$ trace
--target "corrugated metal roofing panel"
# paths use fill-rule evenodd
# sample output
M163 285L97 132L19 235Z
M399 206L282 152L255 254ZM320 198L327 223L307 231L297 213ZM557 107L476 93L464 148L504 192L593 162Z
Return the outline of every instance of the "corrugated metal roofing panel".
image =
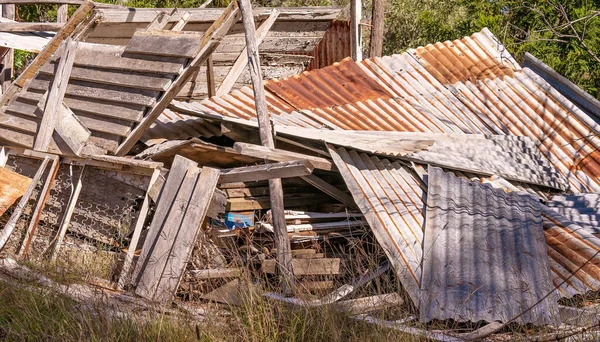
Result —
M590 193L586 194L568 195L553 196L550 201L546 203L548 207L557 212L573 223L582 227L592 234L600 234L600 193Z
M553 291L548 255L542 227L541 209L538 201L528 195L512 194L453 175L435 167L429 167L425 234L420 304L420 316L422 321L427 322L433 319L454 319L460 321L498 321L506 322L516 317L518 323L558 324L558 296ZM534 308L519 317L519 315L530 307Z
M425 192L425 186L419 177L401 164L343 148L330 148L329 151L335 164L342 175L351 193L389 259L397 275L414 303L418 303L421 272L422 246L423 236L423 207Z

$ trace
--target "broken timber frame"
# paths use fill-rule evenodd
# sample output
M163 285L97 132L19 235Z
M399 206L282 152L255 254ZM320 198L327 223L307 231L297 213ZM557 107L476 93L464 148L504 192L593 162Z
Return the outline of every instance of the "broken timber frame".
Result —
M271 128L266 102L266 97L263 82L257 43L256 38L255 26L251 4L249 0L238 0L242 15L242 19L245 31L246 45L248 59L248 63L254 95L256 111L258 120L261 144L269 148L275 148L274 139ZM283 196L283 190L281 179L270 179L269 183L271 207L275 234L275 243L278 251L277 256L278 267L282 280L282 292L286 294L295 292L294 276L292 270L292 262L291 247L287 232L287 228L285 220Z
M237 2L233 1L225 10L221 15L209 28L205 33L197 54L192 59L189 63L163 94L151 110L118 148L115 154L118 156L123 156L127 154L143 134L145 130L149 128L156 119L176 96L187 82L194 74L201 64L205 62L217 47L222 39L233 25L237 22L240 13Z

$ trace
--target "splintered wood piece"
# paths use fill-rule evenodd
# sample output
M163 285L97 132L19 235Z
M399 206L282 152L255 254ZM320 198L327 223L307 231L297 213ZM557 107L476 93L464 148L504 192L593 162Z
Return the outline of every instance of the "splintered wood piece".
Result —
M242 272L241 268L217 268L215 269L192 270L188 272L190 272L196 280L218 279L221 278L237 278L241 276Z
M0 252L3 248L12 234L24 210L28 203L31 196L43 174L49 161L47 156L42 162L36 173L34 177L29 184L28 188L22 196L16 208L0 234Z
M190 19L192 15L191 12L187 11L189 12L185 12L182 17L171 29L171 31L182 31L183 29Z
M62 104L67 87L76 52L77 42L68 38L65 42L64 48L56 72L55 77L50 88L43 112L44 115L40 124L39 132L35 140L34 149L40 151L47 151L51 142L53 133L58 121Z
M19 258L20 257L24 256L28 251L32 241L33 241L42 212L44 208L51 189L58 172L60 164L60 158L57 156L53 156L52 164L49 171L42 190L40 193L39 197L24 238L18 253Z
M336 275L340 273L340 258L330 258L328 259L292 259L291 263L294 276L310 275ZM261 269L264 273L269 274L275 273L277 260L264 260Z
M245 69L248 63L248 56L247 47L244 48L229 71L216 92L216 96L222 96L230 92L238 79ZM279 11L277 9L273 9L268 17L260 26L256 31L256 44L260 45L267 35L270 29L279 15Z
M134 34L126 48L125 51L129 53L133 53L154 55L178 57L192 58L196 56L202 47L203 34L196 32L181 32L165 30L137 30Z
M312 164L306 160L298 160L294 161L250 166L222 170L219 183L243 182L252 181L297 177L304 176L312 174L313 168Z

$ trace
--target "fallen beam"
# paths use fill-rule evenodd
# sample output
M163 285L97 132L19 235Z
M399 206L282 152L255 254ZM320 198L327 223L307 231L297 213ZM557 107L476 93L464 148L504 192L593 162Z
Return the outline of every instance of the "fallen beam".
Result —
M340 273L340 258L329 258L327 259L292 259L291 263L294 276L313 275L336 275ZM263 260L261 269L265 274L274 274L276 269L277 260Z
M283 178L300 177L312 174L314 167L308 160L297 160L296 161L277 163L227 169L221 171L221 175L219 179L219 183L245 182L266 180Z
M218 268L214 269L192 270L188 272L193 275L194 279L199 280L203 280L223 278L237 278L241 276L242 272L241 268Z
M330 171L336 171L337 169L335 165L330 161L324 158L311 156L300 153L287 151L284 150L257 145L237 142L234 145L235 150L240 154L266 160L280 162L299 160L304 159L310 161L315 168Z
M64 25L64 23L41 23L19 22L0 22L0 32L29 32L50 31L55 32L60 30Z

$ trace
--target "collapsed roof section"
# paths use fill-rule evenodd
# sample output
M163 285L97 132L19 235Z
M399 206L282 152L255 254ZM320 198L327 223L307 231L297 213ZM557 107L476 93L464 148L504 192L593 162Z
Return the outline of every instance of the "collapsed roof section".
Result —
M365 60L359 63L346 59L332 66L287 78L265 82L267 105L276 125L351 130L392 131L512 135L529 137L534 140L540 151L568 181L570 189L575 192L600 191L600 138L594 134L600 128L598 124L532 70L520 67L491 33L485 29L474 35L450 42L438 43L411 50L400 55ZM171 109L180 109L181 121L193 123L198 115L206 118L219 116L230 118L254 120L254 103L251 87L245 87L227 95L189 104L173 102ZM162 130L161 124L157 123L155 130ZM169 138L167 131L162 138Z
M0 101L0 141L15 146L33 148L43 125L43 104L56 79L65 48L64 40L70 38L77 42L63 105L74 114L75 125L81 125L88 132L89 142L111 154L125 155L145 130L176 96L187 94L183 98L206 97L208 87L213 87L212 91L226 91L250 82L244 74L246 53L243 42L243 33L238 14L222 9L193 9L184 13L170 11L170 16L160 9L95 8L89 3L81 6L44 49ZM322 66L326 59L320 59L324 48L342 55L350 54L344 44L328 46L336 41L330 37L344 36L348 23L332 21L340 14L340 8L320 8L270 9L255 9L254 14L264 40L261 49L266 72L278 77L295 74L311 66ZM78 150L66 143L61 135L50 144L49 151L65 154L77 154ZM215 88L228 79L227 89ZM210 68L201 68L204 63L209 63ZM208 82L206 72L213 76Z

